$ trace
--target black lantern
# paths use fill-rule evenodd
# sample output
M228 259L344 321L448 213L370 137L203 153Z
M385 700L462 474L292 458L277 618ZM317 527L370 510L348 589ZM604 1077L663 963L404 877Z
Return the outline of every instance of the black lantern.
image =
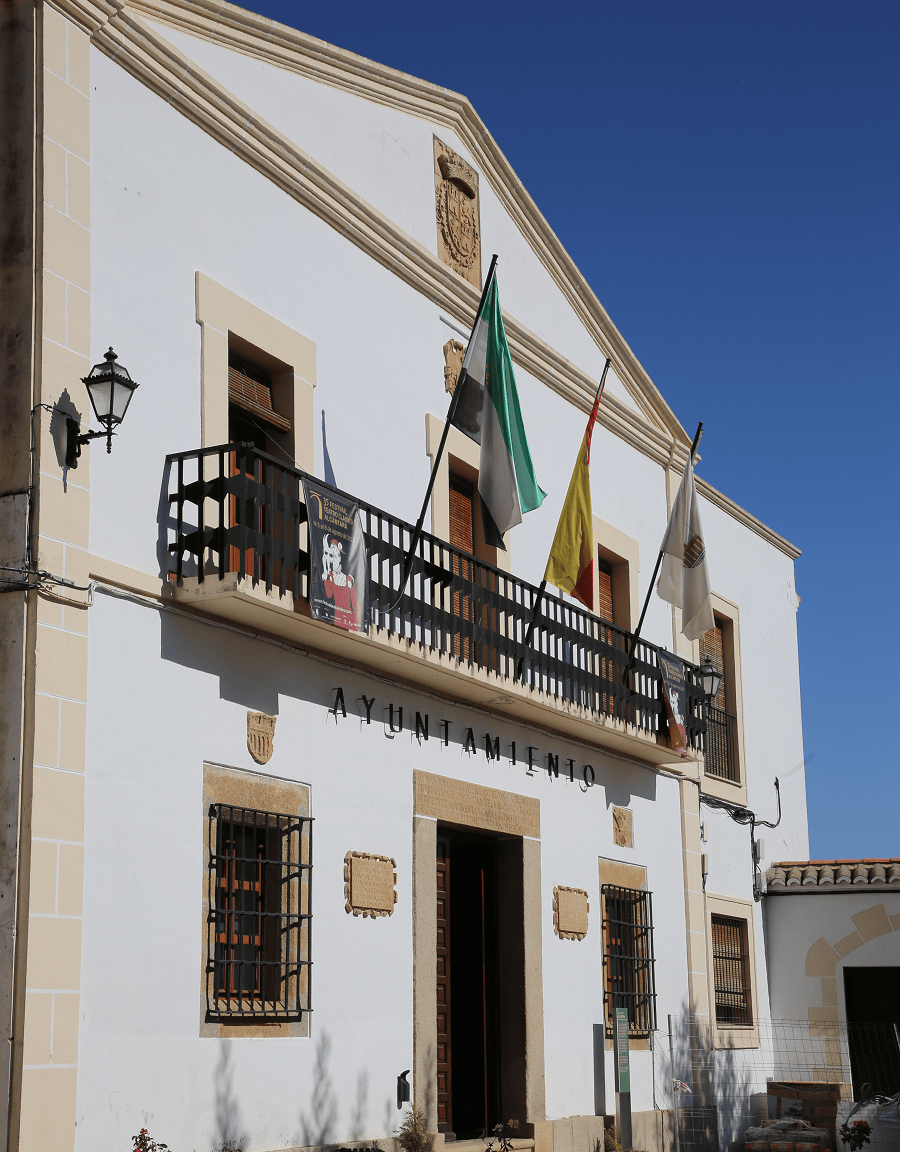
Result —
M708 704L717 696L721 681L722 675L709 659L707 658L701 666L699 672L704 693Z
M107 452L111 453L111 442L114 427L122 422L138 383L132 379L126 368L117 363L117 356L110 345L103 362L93 366L88 376L81 379L87 388L95 416L105 430L80 434L80 427L74 419L68 418L67 423L68 435L66 463L68 468L76 468L82 445L95 438L107 436Z

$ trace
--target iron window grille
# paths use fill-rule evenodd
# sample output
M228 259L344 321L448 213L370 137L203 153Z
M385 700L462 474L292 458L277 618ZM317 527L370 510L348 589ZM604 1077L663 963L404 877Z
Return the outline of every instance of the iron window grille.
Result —
M652 897L650 892L604 884L601 889L603 913L604 967L604 996L607 1036L612 1036L616 1009L623 1008L628 1012L629 1035L633 1037L647 1037L656 1027L655 963L653 945Z
M715 1003L717 1025L753 1025L751 994L747 920L712 914L711 918Z
M206 983L208 1020L255 1019L298 1021L311 1009L311 956L312 818L212 803L209 812L209 916Z

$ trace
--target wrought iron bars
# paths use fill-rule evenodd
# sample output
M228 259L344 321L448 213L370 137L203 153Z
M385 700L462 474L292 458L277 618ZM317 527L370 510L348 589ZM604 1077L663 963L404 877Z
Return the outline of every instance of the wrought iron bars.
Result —
M738 783L740 778L736 749L736 718L713 704L707 702L706 709L707 728L705 738L705 760L704 769L707 774Z
M300 1020L304 1012L311 1010L311 944L312 818L270 812L216 803L209 810L209 909L207 969L207 1017L211 1020L241 1018Z
M713 914L711 920L716 1022L721 1025L749 1025L753 1024L750 979L747 920Z
M608 1036L613 1036L613 1023L616 1008L624 1008L628 1011L629 1036L646 1036L656 1028L655 965L653 945L652 898L650 892L611 885L602 885L601 898L603 917L603 961L605 973L604 996Z

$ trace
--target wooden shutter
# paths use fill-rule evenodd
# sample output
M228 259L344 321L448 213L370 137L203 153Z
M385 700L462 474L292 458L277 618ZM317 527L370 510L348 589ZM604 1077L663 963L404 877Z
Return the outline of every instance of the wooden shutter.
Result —
M701 665L708 659L722 675L718 691L714 701L715 706L721 710L725 711L725 689L722 628L716 626L701 637L699 644Z
M614 612L611 577L612 573L611 567L602 561L598 561L598 614L601 618L610 622L614 622Z
M450 543L453 547L471 554L474 550L474 511L473 507L474 491L471 485L451 473L449 480ZM453 593L453 614L459 616L468 621L472 618L472 606L468 595L461 600L459 591ZM469 660L469 637L462 638L458 632L453 635L454 656ZM472 578L472 567L468 562L453 556L453 571L467 580Z
M450 517L450 545L472 554L474 547L473 491L471 487L451 474L450 481L449 503Z
M273 410L271 377L263 370L249 364L229 355L229 403L256 417L280 432L290 431L292 421Z

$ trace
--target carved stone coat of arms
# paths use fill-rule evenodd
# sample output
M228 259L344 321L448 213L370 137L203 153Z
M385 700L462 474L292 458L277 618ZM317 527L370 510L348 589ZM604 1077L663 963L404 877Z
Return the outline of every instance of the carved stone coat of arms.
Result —
M434 141L435 163L436 210L439 255L441 259L476 287L481 288L479 207L478 194L478 174L465 160L435 137Z
M247 734L248 750L256 763L263 764L269 761L273 753L273 741L276 718L263 713L247 711Z

